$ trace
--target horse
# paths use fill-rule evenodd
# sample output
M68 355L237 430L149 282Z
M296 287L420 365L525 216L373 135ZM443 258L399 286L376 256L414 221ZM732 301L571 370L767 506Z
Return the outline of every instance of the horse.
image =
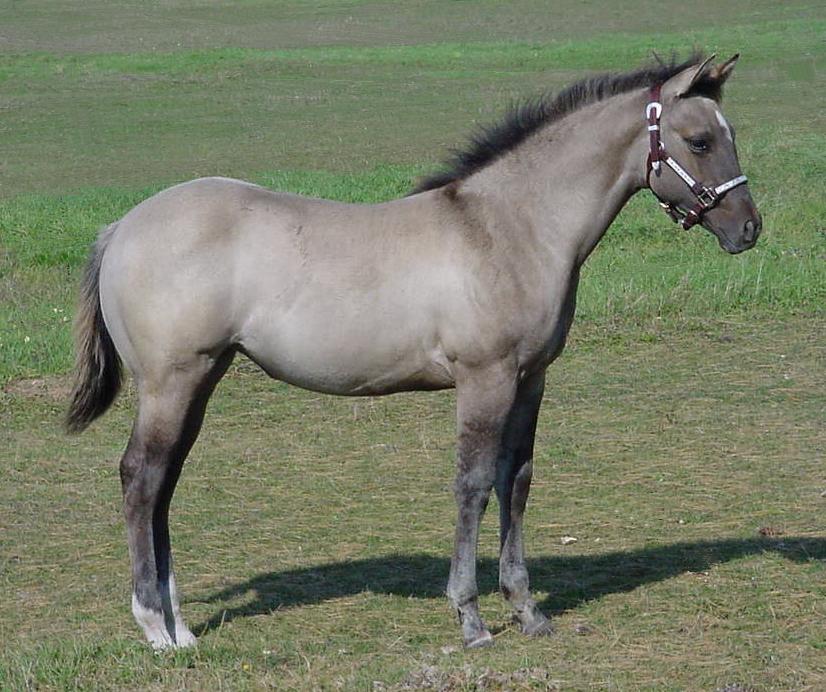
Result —
M700 223L733 255L755 246L762 223L737 160L734 130L720 110L722 89L739 56L718 64L696 53L683 62L658 60L635 70L588 77L559 92L516 105L500 123L482 130L407 196L377 204L351 204L276 192L240 180L212 177L181 183L146 199L99 233L83 276L76 325L76 377L66 428L77 433L106 411L117 395L125 365L137 386L137 414L119 467L131 568L133 616L154 648L187 647L197 641L183 619L174 576L168 522L169 507L184 461L200 431L208 399L238 352L247 356L271 377L312 391L347 396L373 396L413 390L456 389L457 467L454 491L458 513L447 591L467 648L489 645L493 639L479 613L476 571L477 532L493 488L498 499L500 526L499 585L523 634L548 635L553 627L531 596L523 546L523 518L532 478L535 430L548 367L562 351L573 320L581 266L632 194L649 188L672 218L685 229Z

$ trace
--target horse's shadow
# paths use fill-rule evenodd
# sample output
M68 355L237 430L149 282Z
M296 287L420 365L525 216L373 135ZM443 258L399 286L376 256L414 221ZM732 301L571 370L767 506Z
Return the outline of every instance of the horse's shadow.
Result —
M539 604L547 614L558 614L608 594L626 592L648 583L661 581L686 572L704 572L716 565L747 556L772 551L796 562L826 560L826 538L785 537L781 539L733 539L679 543L625 552L615 552L599 555L552 556L535 558L528 561L533 589L551 594ZM219 603L241 597L252 597L242 605L219 609L209 620L195 627L195 631L203 632L235 618L266 614L278 609L321 602L330 599L366 592L421 598L442 598L450 560L423 554L397 555L334 563L293 570L268 572L221 590L199 601L210 603ZM480 560L478 573L480 594L497 591L497 562L490 558Z

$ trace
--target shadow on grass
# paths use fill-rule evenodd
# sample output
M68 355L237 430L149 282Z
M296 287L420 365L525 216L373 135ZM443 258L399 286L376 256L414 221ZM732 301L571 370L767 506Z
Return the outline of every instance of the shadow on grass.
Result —
M751 555L773 552L796 562L826 560L826 539L785 537L781 539L730 539L715 541L678 543L627 552L615 552L602 555L584 555L541 557L528 560L532 588L551 594L539 605L547 614L558 614L606 594L626 592L645 584L664 580L685 572L703 572L716 565ZM450 559L420 554L398 555L335 563L293 570L265 573L211 595L204 600L213 603L251 596L251 600L242 605L221 609L209 620L195 627L195 632L203 632L235 618L269 613L277 609L321 602L325 600L365 592L370 592L420 598L443 598ZM482 594L492 593L498 589L498 562L486 557L480 561L478 573L479 589Z

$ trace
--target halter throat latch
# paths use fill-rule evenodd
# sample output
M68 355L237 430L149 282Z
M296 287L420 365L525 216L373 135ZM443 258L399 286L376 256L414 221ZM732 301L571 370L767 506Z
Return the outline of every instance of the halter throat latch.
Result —
M680 224L685 231L700 222L703 214L717 205L725 194L732 189L747 182L746 175L740 175L714 187L705 185L695 180L666 150L662 142L660 120L662 114L661 85L657 84L650 89L650 99L645 108L645 116L649 138L649 150L646 167L646 184L658 200L660 205L673 221ZM659 197L649 183L652 171L658 178L661 174L663 161L677 174L689 188L696 199L695 205L688 209L666 201Z

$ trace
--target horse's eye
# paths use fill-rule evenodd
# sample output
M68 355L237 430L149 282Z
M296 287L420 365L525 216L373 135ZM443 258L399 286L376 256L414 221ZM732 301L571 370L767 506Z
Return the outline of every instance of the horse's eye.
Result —
M687 140L689 147L693 152L698 153L703 153L709 150L709 144L707 140L703 138L692 138Z

